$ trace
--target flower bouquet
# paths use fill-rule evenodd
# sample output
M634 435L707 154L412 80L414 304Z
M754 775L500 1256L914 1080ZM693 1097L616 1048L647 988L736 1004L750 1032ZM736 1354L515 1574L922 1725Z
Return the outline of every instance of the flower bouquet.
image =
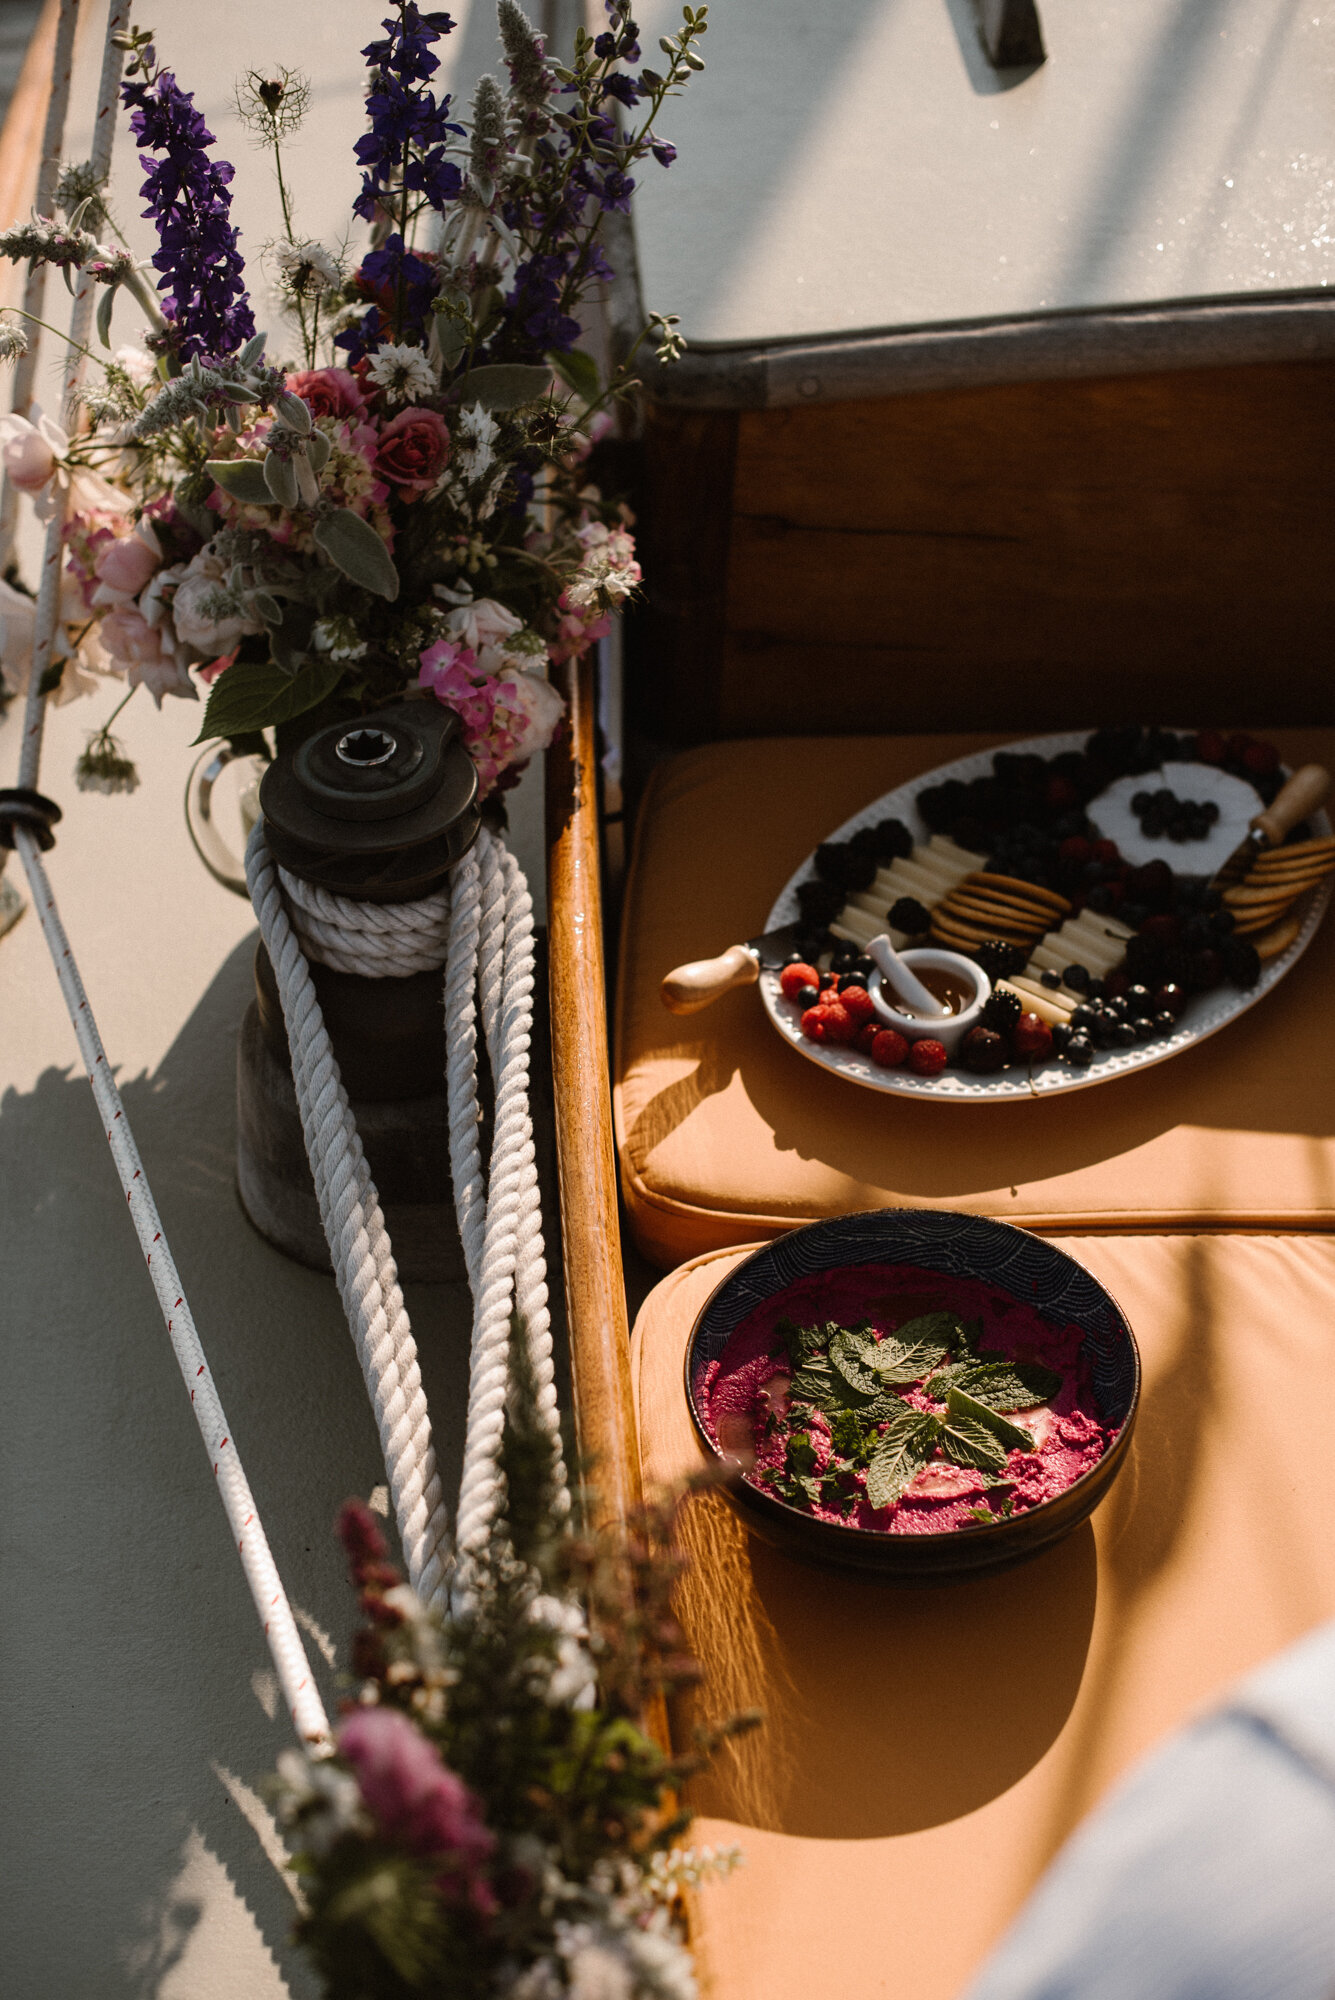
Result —
M64 701L115 675L162 698L208 696L200 735L264 754L269 730L282 742L415 691L457 712L485 794L504 788L557 728L563 704L546 671L590 646L641 577L627 515L588 480L587 458L633 381L634 350L608 370L580 343L589 304L611 275L598 238L604 213L626 209L638 162L674 158L653 119L697 69L707 9L687 7L657 70L642 65L636 23L615 0L597 37L580 30L568 65L553 61L513 0L498 6L507 82L482 77L467 121L431 85L450 18L403 0L368 48L367 132L355 143L367 246L359 257L301 236L283 173L284 147L300 126L308 92L300 76L251 74L238 88L239 109L277 174L284 233L271 252L286 317L281 354L255 325L230 206L231 165L210 155L213 136L144 31L127 31L123 97L146 176L141 191L159 243L146 267L116 237L104 189L84 167L64 171L54 218L38 216L0 236L4 255L54 264L102 287L96 325L108 357L61 425L39 412L0 419L5 473L47 519L62 512L66 563L56 641L41 691ZM5 677L22 689L32 657L33 604L12 576L0 589ZM137 776L110 733L111 716L79 760L81 786L128 790ZM141 342L110 353L112 303L120 291L136 299L149 322ZM668 360L681 346L671 319L655 315L643 333ZM0 351L21 352L27 333L6 318Z
M738 1852L678 1846L691 1815L674 1807L674 1789L727 1738L755 1725L752 1713L698 1731L692 1756L670 1760L644 1730L645 1711L698 1678L669 1605L679 1565L662 1551L667 1513L649 1511L625 1539L574 1530L562 1508L558 1448L538 1418L522 1321L512 1322L512 1383L502 1455L507 1506L484 1551L456 1569L453 1607L446 1616L426 1608L390 1563L376 1517L359 1502L344 1507L339 1528L365 1621L353 1642L354 1695L345 1703L333 1758L285 1751L270 1789L290 1843L306 1906L297 1931L333 2000L383 2000L421 1993L461 2000L695 2000L697 1988L682 1921L682 1892L707 1875L728 1873Z

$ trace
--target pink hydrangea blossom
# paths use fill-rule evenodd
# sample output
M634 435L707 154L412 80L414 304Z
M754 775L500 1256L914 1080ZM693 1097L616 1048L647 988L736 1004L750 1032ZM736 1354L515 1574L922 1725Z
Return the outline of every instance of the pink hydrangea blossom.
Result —
M165 694L198 700L185 660L178 656L170 631L150 623L139 608L133 605L108 613L101 622L100 635L104 647L116 667L126 672L129 687L147 686L159 709Z
M480 1805L459 1777L444 1765L434 1744L403 1714L396 1709L376 1706L357 1708L341 1723L337 1737L339 1751L355 1774L362 1799L383 1833L418 1855L444 1863L437 1885L446 1893L463 1893L478 1912L489 1913L497 1906L482 1871L495 1850L495 1837L482 1821Z
M572 605L568 592L563 592L558 602L559 613L557 635L549 650L554 662L559 663L581 654L589 645L611 632L611 615L600 611L596 604Z
M443 639L422 653L418 685L431 687L437 699L460 715L465 743L477 768L480 794L486 797L505 773L549 744L565 707L559 694L540 676L511 667L500 673L488 673L472 650L453 639Z

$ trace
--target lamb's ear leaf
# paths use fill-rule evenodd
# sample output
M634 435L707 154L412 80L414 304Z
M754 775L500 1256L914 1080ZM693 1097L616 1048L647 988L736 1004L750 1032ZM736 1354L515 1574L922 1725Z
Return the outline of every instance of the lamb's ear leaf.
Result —
M312 532L315 542L329 560L356 584L391 601L397 598L399 591L399 575L385 543L373 527L351 510L344 508L318 518Z
M245 505L275 505L275 498L266 479L263 464L255 459L206 461L205 469L218 487Z
M114 304L116 287L110 285L103 288L103 293L98 304L96 316L96 329L102 345L109 349L112 311Z
M270 449L263 462L263 474L271 499L288 510L295 509L299 502L300 496L295 467L290 459Z
M593 356L580 348L566 353L550 353L547 358L553 371L587 404L595 401L599 395L601 387L598 365Z

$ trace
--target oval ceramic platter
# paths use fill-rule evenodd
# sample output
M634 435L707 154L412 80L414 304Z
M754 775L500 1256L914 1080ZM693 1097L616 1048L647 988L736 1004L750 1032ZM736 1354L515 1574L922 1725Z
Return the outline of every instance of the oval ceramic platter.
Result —
M1310 944L1330 901L1333 884L1328 880L1312 893L1299 931L1292 944L1265 965L1253 989L1219 988L1190 1000L1172 1034L1128 1048L1100 1051L1085 1070L1054 1059L1033 1067L1017 1064L999 1075L983 1076L950 1067L933 1078L880 1068L858 1050L817 1044L802 1034L796 1009L781 998L778 971L762 972L759 983L765 1009L778 1033L805 1058L851 1082L873 1090L946 1102L974 1103L1049 1096L1090 1087L1167 1060L1218 1031L1259 1002L1289 972ZM890 816L904 820L918 841L926 842L930 832L916 810L916 796L926 788L954 778L966 782L991 773L993 749L937 767L876 799L826 837L831 841L846 841L857 831ZM1194 847L1192 875L1213 873L1243 837L1250 814L1244 813L1236 828L1230 812L1208 841ZM799 915L797 887L811 876L815 856L809 856L789 880L768 914L766 932L796 921ZM1047 757L1084 748L1089 730L1044 736L998 746L1013 754L1036 753ZM1162 843L1133 857L1129 838L1123 851L1129 861L1165 853ZM1324 836L1332 830L1326 813L1318 813L1310 821ZM1159 782L1152 773L1135 780L1136 788Z

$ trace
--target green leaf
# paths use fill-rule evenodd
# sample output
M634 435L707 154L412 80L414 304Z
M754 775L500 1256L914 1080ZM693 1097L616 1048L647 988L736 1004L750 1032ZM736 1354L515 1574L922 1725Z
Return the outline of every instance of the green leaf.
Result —
M790 1318L785 1316L776 1321L774 1331L783 1350L795 1368L799 1368L825 1344L824 1330L813 1326L800 1327Z
M285 722L314 707L331 693L345 670L340 663L320 659L294 675L287 675L271 662L252 663L239 660L218 676L211 689L197 743L249 734L270 725Z
M952 1387L961 1391L992 1410L1001 1412L1027 1409L1049 1402L1061 1388L1063 1376L1039 1364L966 1361L949 1368L933 1378L928 1387L930 1394L944 1400Z
M506 411L520 408L541 400L550 390L550 371L547 367L514 363L490 364L471 371L459 383L462 405L470 406L477 402L487 411Z
M834 1334L830 1344L830 1358L840 1375L862 1398L874 1397L882 1386L878 1371L874 1373L869 1362L876 1345L866 1337L851 1331L842 1330Z
M928 1464L941 1437L942 1427L940 1419L906 1408L891 1423L878 1444L868 1467L866 1485L869 1504L878 1511L898 1500L917 1473Z
M954 1462L1000 1473L1005 1469L1009 1451L1017 1447L1027 1451L1034 1450L1034 1441L1031 1435L958 1388L952 1387L947 1391L943 1449Z
M585 351L577 349L567 353L549 353L546 358L552 370L587 404L597 400L601 390L600 372L595 358Z
M245 505L275 505L275 499L266 479L262 462L255 459L236 459L238 460L207 461L205 469L219 488Z
M791 1434L786 1444L786 1466L790 1472L800 1475L809 1474L815 1470L817 1456L815 1448L808 1434L798 1431Z
M263 476L272 500L286 509L295 509L300 498L296 470L292 461L271 449L266 454L263 464Z
M344 508L318 518L313 529L313 539L329 560L356 584L393 602L399 594L398 572L385 544L374 528L351 510Z
M867 1349L866 1362L883 1384L906 1384L920 1380L939 1364L958 1337L959 1321L947 1312L918 1317Z

